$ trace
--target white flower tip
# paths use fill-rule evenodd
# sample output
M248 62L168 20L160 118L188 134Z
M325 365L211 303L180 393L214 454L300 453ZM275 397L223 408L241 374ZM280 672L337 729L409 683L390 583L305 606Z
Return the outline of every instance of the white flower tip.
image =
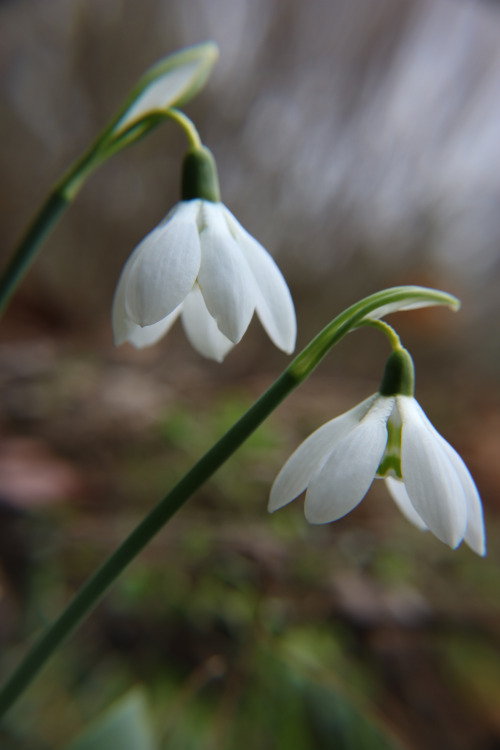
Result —
M461 536L458 540L455 538L442 538L442 541L446 544L452 549L455 550L459 547L463 540Z
M476 502L472 505L470 496L467 510L468 512L467 524L465 534L455 533L452 539L450 531L450 539L445 538L441 539L453 549L456 549L463 541L468 545L471 550L481 557L486 556L486 539L484 523L479 496L476 491Z
M131 343L130 335L131 331L131 325L124 316L119 316L115 313L112 318L112 327L113 343L116 348L127 342Z
M139 351L150 346L156 342L143 341L139 339L128 339L127 342L128 343L135 349Z
M235 324L233 320L228 321L227 319L221 320L215 319L218 331L227 339L234 345L239 344L248 329L248 325L244 329L235 329ZM231 324L232 328L227 327Z
M464 540L471 550L475 552L478 556L483 557L487 555L486 534L485 536L484 522L478 528L468 529L466 534Z
M287 483L283 478L283 470L287 465L286 463L285 465L273 484L270 492L270 496L268 504L268 512L273 513L293 501L301 493L290 495L289 488L287 489Z
M215 320L210 314L205 303L199 287L197 283L186 299L183 308L182 321L185 332L191 344L200 355L217 362L222 362L233 346L232 342L222 334Z
M289 342L282 344L275 342L277 347L287 355L291 355L295 351L296 345L296 331L293 336Z
M141 340L136 338L133 334L128 334L125 332L118 331L113 333L113 343L116 348L126 343L130 344L133 347L138 350L144 348L150 344L146 342L141 342Z
M224 361L228 352L219 352L211 351L211 352L203 354L204 357L220 364Z
M429 528L432 533L445 544L449 546L453 550L457 549L464 539L463 519L458 517L454 518L449 518L446 520L443 519L435 525L431 526L429 522Z
M118 347L125 343L127 339L125 335L122 334L117 332L113 332L113 343L115 347Z
M485 557L487 553L487 550L485 540L481 543L481 544L477 546L469 542L467 542L467 543L470 548L474 552L479 556L481 557Z
M268 503L268 513L273 513L278 510L286 504L287 504L287 501L283 501L281 496L275 490L275 483L271 489L270 497Z
M308 506L306 502L304 509L304 514L307 522L312 525L320 525L329 523L337 519L332 517L332 513L327 511L329 509L322 508L318 508L315 506Z

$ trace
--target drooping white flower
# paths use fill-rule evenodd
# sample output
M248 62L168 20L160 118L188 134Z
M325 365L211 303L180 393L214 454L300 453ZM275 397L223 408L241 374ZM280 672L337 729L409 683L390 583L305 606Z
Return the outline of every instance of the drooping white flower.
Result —
M290 502L306 489L305 514L309 523L326 523L339 519L358 505L366 494L376 476L384 477L391 495L407 519L421 529L429 529L442 541L454 548L463 540L479 555L485 555L485 534L481 501L472 477L459 455L433 427L412 394L413 385L398 387L396 393L387 393L394 388L384 386L385 377L380 391L346 413L320 427L294 452L277 477L271 491L269 510L273 512ZM391 355L400 355L404 349Z
M167 332L180 315L190 343L203 355L220 361L243 336L255 311L273 343L285 352L291 353L295 347L296 321L292 299L285 281L275 262L263 247L239 223L231 213L220 201L201 198L190 198L177 204L166 217L136 248L123 269L114 298L112 317L115 345L128 341L138 348L154 344ZM192 195L192 190L183 190L184 194Z

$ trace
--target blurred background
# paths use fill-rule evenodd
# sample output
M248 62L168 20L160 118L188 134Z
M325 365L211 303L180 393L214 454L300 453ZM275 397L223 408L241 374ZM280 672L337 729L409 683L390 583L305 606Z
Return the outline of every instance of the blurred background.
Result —
M221 54L207 87L185 108L217 159L223 200L245 227L269 249L285 275L297 306L299 349L345 306L383 287L414 282L448 290L463 299L460 314L428 309L392 317L416 362L418 400L440 432L460 451L476 480L485 505L490 553L481 561L467 547L454 551L407 525L378 481L357 510L332 526L307 527L299 500L270 518L266 509L270 485L285 459L308 433L377 390L389 348L379 333L363 330L345 340L146 550L27 693L0 732L0 746L9 750L64 748L83 726L131 687L143 684L159 748L423 748L492 750L500 747L499 461L500 419L498 327L500 300L500 4L475 0L314 0L141 0L4 0L0 4L0 250L4 263L51 186L105 125L139 76L158 58L181 47L213 38ZM117 156L93 175L52 235L11 303L0 328L0 669L5 678L42 625L55 617L75 590L137 522L288 364L255 322L222 366L202 360L190 349L179 324L157 347L139 352L111 345L110 306L119 272L132 249L178 199L180 163L187 143L171 123Z

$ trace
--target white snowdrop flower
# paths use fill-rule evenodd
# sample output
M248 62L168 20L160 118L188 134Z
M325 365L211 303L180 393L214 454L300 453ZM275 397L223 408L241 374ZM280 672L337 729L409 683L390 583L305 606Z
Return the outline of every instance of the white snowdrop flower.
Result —
M115 345L127 341L138 348L154 344L167 332L179 316L191 343L198 353L221 362L232 346L241 340L255 311L274 344L287 353L294 351L296 335L296 321L293 303L287 284L272 257L239 223L231 213L220 201L214 160L207 148L189 151L184 163L182 193L183 198L164 219L135 249L123 269L114 298L112 317Z
M454 549L464 540L479 555L485 555L485 534L481 501L472 477L459 455L434 428L413 396L414 384L413 364L409 352L397 348L389 358L380 391L346 413L320 427L294 452L276 478L271 491L269 506L270 513L282 507L306 490L305 515L310 524L328 523L344 516L359 504L368 491L375 477L383 477L391 495L406 518L422 530L428 529Z

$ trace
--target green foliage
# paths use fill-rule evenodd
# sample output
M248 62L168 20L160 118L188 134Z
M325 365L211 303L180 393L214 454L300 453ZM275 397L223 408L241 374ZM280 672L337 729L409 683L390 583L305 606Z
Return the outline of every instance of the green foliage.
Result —
M471 633L446 638L442 645L443 662L450 684L458 687L464 697L474 706L476 711L494 722L498 721L498 707L500 703L500 656L497 645L493 639L487 639L483 633Z
M153 739L146 708L145 696L142 690L133 690L109 709L84 731L82 735L68 746L66 750L154 750L156 746Z
M170 461L179 477L203 454L207 447L221 437L245 412L251 404L248 394L237 391L214 400L200 413L200 409L190 405L180 404L166 413L160 425L161 435L175 452L176 460ZM234 512L240 513L245 506L245 501L253 502L255 498L255 490L261 469L266 486L266 492L272 480L273 474L270 457L280 444L280 436L272 420L268 420L255 431L229 462L222 466L210 481L210 486L216 489L219 497L226 498L231 502ZM234 504L234 497L238 497L238 504Z
M332 664L324 663L315 670L303 662L295 661L290 652L278 641L255 647L249 642L247 651L217 691L207 689L207 682L199 683L200 692L183 703L169 727L164 747L174 747L178 750L193 750L203 742L204 750L230 750L243 744L244 750L320 750L328 748L343 750L396 750L401 747L384 726L377 722L363 704L355 701L332 676ZM315 642L309 641L308 645L313 651Z

